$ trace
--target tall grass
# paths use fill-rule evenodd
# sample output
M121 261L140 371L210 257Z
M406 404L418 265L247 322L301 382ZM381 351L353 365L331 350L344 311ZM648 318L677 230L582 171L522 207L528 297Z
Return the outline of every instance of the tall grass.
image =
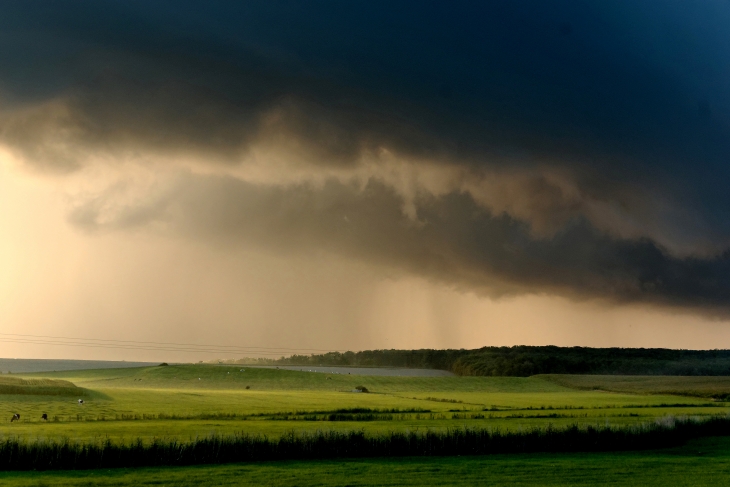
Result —
M370 436L361 431L321 431L314 433L290 433L274 439L261 435L240 434L229 436L213 436L186 442L161 439L146 443L139 439L130 443L114 443L109 440L92 443L77 443L69 441L4 439L0 443L0 470L80 469L208 464L269 460L300 459L320 459L345 457L480 455L503 453L548 452L582 452L651 449L680 445L690 439L705 436L730 435L730 416L716 416L708 419L666 417L653 423L620 427L602 426L573 426L559 429L551 427L514 432L461 428L438 431L392 433Z

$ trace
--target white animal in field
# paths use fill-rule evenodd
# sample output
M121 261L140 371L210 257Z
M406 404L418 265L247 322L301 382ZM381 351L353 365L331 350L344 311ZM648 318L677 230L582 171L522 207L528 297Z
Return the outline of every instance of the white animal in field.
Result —
M84 404L84 400L82 399L78 399L78 403L79 405L83 405Z

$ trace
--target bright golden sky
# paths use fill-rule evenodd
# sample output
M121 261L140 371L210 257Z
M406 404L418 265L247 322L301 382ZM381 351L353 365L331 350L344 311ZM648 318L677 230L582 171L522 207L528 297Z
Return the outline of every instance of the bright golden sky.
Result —
M533 295L493 298L415 276L397 274L350 259L322 253L304 255L280 254L263 248L239 249L136 230L93 234L77 229L67 221L72 199L63 183L16 168L5 154L0 171L0 308L2 333L144 341L337 350L385 348L472 348L494 345L534 344L689 348L716 348L730 342L729 323L690 314L635 305L612 305L590 301L578 302L555 296ZM0 356L15 358L60 358L126 360L203 360L226 357L224 353L186 353L151 350L115 349L4 342L0 338Z

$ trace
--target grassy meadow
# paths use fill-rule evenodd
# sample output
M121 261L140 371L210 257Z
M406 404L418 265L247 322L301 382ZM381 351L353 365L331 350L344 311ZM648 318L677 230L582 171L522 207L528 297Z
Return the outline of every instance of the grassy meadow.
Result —
M0 435L27 438L70 438L74 440L109 438L116 440L175 438L182 440L214 434L257 433L274 436L293 431L342 430L358 429L371 433L466 427L512 430L550 424L556 426L576 424L621 424L643 422L665 415L709 416L728 412L725 403L701 397L661 394L618 392L595 390L556 381L554 377L406 377L358 376L235 366L195 365L174 365L142 368L57 372L1 377L8 381L23 381L25 389L0 395L0 414L8 419L0 424ZM352 392L356 386L365 386L370 393ZM21 414L21 421L9 422L14 413ZM49 394L35 394L32 387L40 388ZM48 422L40 420L43 413L48 415Z
M631 376L609 375L539 375L534 377L549 381L555 384L575 389L583 390L604 391L637 394L671 394L723 400L730 400L730 376Z
M704 418L729 414L728 404L720 400L730 394L730 381L724 377L535 376L531 377L407 377L365 376L249 367L199 364L134 368L0 375L0 420L0 440L16 439L24 442L63 441L92 444L101 442L153 444L157 440L188 442L208 437L244 434L276 438L291 434L358 431L368 435L403 433L441 432L462 428L516 433L536 428L623 426L651 422L666 416ZM651 452L524 454L471 457L284 461L208 466L76 471L37 473L0 473L3 485L182 485L270 485L292 483L299 485L392 485L483 484L594 485L610 478L613 485L645 484L708 485L730 470L730 439L704 438L679 448ZM22 415L20 421L9 422L15 413ZM369 392L353 392L357 386L364 386ZM50 420L40 420L45 412Z

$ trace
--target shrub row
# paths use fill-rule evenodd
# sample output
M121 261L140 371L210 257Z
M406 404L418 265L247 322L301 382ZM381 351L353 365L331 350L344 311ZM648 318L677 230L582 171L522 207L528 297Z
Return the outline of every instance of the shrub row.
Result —
M361 431L323 431L299 434L291 433L275 438L259 435L240 434L229 436L213 436L186 442L171 440L136 441L122 444L105 441L93 443L77 443L69 441L7 439L0 441L0 470L82 469L157 466L174 466L291 459L319 459L353 457L479 455L502 453L599 451L649 449L680 445L690 439L705 436L730 435L730 416L716 416L707 419L666 417L657 422L622 427L596 426L557 428L551 427L512 432L466 428L420 432L399 432L370 436Z

